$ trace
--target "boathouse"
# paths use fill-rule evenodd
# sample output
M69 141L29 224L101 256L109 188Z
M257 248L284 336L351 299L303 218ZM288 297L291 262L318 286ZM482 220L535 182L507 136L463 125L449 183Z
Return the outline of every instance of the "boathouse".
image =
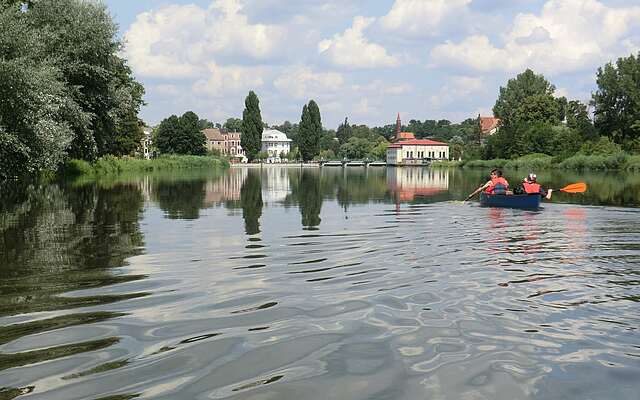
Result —
M392 143L387 147L387 165L393 166L412 165L425 165L434 160L449 160L449 145L445 143L427 139L415 139L414 133L408 132L401 132L401 123L399 113L396 123L396 137Z

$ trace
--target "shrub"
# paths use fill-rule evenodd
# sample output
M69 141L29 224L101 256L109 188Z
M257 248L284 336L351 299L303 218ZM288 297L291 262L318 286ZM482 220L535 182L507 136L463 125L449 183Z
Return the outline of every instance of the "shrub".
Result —
M508 160L502 159L495 159L491 160L471 160L464 162L463 167L466 168L503 168Z
M509 160L504 167L506 169L524 169L532 171L534 170L547 169L553 167L553 157L545 154L539 153L535 153L526 155L513 160Z
M84 160L75 159L71 159L63 166L61 172L65 175L72 176L89 175L93 174L94 170L90 163Z
M619 153L622 151L621 147L617 144L613 142L607 137L602 136L596 141L587 142L583 144L581 148L579 153L585 155L611 155Z
M628 157L625 167L626 170L631 171L640 172L640 155L636 155Z
M559 164L559 167L565 169L588 170L614 170L623 168L627 163L628 155L623 152L619 152L611 155L596 155L588 156L581 154L568 158Z

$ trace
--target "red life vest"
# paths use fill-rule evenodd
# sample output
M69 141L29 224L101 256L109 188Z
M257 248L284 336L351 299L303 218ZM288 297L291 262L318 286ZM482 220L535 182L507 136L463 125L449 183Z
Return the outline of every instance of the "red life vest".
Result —
M487 193L494 194L505 194L508 189L509 185L508 181L505 178L501 177L494 177L496 178L491 178L491 182L490 186L485 189L486 194Z
M527 194L540 194L541 192L541 187L538 183L525 181L522 185L524 190Z

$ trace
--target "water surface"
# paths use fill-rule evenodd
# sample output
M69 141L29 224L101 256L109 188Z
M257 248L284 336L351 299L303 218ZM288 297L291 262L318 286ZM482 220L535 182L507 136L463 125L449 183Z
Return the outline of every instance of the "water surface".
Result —
M4 188L0 213L0 399L328 399L636 399L640 389L640 340L636 330L640 321L640 220L638 213L640 181L636 175L538 173L540 181L555 188L585 180L591 188L583 195L560 194L538 211L483 208L459 201L483 181L483 172L410 168L238 169L226 172L132 177L115 181L20 185Z

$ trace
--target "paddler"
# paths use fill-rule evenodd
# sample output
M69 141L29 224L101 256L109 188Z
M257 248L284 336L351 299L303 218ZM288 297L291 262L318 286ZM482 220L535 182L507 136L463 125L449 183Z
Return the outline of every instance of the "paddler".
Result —
M523 192L530 195L538 195L545 196L547 199L551 199L552 189L545 191L539 183L537 183L537 177L535 173L531 173L523 180L522 185Z

